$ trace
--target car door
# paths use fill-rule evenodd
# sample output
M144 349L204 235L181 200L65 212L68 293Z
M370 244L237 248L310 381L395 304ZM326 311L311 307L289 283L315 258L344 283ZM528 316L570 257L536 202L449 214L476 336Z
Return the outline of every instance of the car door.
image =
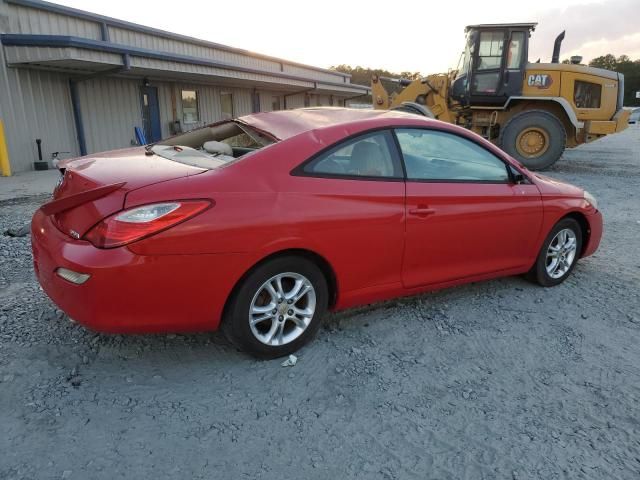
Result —
M481 145L465 137L449 132L425 129L396 129L396 134L406 171L406 235L402 274L404 288L411 288L522 267L533 261L536 240L542 223L542 204L540 194L536 186L529 183L514 183L506 163Z
M290 215L299 215L295 222L317 252L327 259L334 269L339 282L341 295L345 298L353 291L390 284L401 285L401 270L405 223L405 182L401 163L392 132L388 130L378 130L357 135L324 150L294 170L296 193L289 193Z

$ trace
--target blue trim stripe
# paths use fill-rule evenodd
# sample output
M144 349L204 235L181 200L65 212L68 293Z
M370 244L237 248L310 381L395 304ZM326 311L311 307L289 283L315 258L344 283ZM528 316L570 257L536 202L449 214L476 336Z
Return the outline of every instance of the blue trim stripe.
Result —
M235 64L185 55L157 51L108 42L72 36L17 34L0 34L0 43L6 46L23 46L69 48L76 48L149 58L160 60L218 68L255 74L271 76L284 79L335 86L368 92L369 88L364 86L347 83L325 81L277 72L246 67Z

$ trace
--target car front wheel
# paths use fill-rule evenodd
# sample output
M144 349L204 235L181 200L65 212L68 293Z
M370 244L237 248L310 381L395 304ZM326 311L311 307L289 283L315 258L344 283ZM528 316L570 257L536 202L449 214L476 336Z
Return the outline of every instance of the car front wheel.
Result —
M529 278L546 287L560 284L570 275L579 258L582 246L582 230L577 221L571 218L565 218L556 224L547 237L539 253L535 264L528 274Z
M321 270L311 261L303 257L281 257L270 260L254 269L242 282L232 297L223 320L222 328L228 339L242 350L260 358L275 358L287 355L297 350L314 337L320 325L321 319L326 311L328 302L328 289L326 280Z

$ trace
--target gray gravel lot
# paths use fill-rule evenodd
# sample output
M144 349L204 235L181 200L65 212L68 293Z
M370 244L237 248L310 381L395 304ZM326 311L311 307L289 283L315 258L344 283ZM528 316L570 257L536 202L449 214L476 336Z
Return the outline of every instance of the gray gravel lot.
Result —
M314 343L301 350L297 366L283 368L280 361L257 361L235 351L217 334L121 337L98 335L73 324L44 296L32 274L29 239L3 236L5 230L22 226L45 197L0 202L0 479L222 478L299 479L640 479L640 128L632 127L624 132L568 152L549 174L587 188L598 197L605 217L605 236L598 254L581 262L569 281L547 290L515 277L481 283L332 315Z

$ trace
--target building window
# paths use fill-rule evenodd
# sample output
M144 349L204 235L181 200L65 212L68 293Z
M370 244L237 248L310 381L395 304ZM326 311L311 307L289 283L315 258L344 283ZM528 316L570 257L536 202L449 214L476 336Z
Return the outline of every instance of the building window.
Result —
M223 119L230 119L234 117L233 101L233 97L232 93L226 92L221 92L220 96L221 104L221 111Z
M199 114L198 102L198 98L197 91L193 90L182 90L181 93L182 104L183 122L185 124L191 124L198 123L200 119Z
M601 95L602 85L593 83L581 81L575 81L574 92L574 102L577 108L600 108L601 104Z
M275 96L273 97L272 98L272 106L271 110L274 111L281 110L280 96Z

